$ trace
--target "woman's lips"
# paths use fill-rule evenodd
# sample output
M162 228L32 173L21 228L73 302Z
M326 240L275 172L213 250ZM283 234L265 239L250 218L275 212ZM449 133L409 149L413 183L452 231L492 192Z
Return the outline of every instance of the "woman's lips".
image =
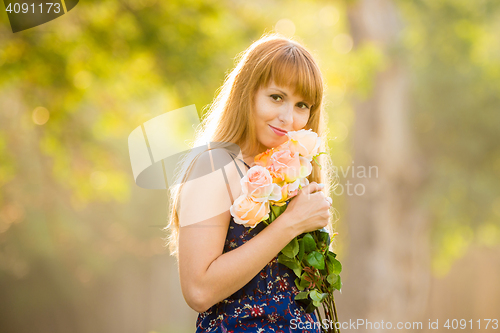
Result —
M273 131L273 132L279 136L283 136L286 135L287 132L274 127L270 125L269 126Z

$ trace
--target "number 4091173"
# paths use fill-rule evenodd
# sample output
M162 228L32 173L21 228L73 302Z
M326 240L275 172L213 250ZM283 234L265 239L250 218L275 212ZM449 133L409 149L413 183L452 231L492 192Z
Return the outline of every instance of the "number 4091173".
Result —
M12 12L17 13L35 13L36 8L34 3L29 4L27 3L21 3L23 4L17 3L9 3L9 4L6 9L7 12L12 13ZM51 11L54 13L60 13L61 9L61 4L59 3L46 3L44 4L42 3L38 5L39 9L39 12L37 8L37 12L42 13L51 13ZM43 11L45 7L46 11Z
M467 322L465 319L455 319L451 320L449 318L443 326L444 327L448 329L464 329L469 328L469 323L472 330L475 325L472 319ZM479 329L483 328L486 329L489 327L493 329L498 329L499 327L498 323L498 319L483 319L483 327L481 327L481 319L480 319L475 322L477 322L477 328Z

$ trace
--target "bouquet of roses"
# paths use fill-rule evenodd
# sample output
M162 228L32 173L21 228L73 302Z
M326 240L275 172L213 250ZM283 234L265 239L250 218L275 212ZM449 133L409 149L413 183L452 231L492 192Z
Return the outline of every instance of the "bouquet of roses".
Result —
M290 200L298 194L298 190L309 184L307 177L311 174L313 161L319 165L317 157L325 152L319 152L321 140L316 133L311 130L301 130L287 133L288 139L285 143L275 148L269 149L255 157L255 165L248 170L246 175L241 179L242 195L236 199L230 208L230 212L236 223L253 228L263 221L267 226L284 212ZM295 284L300 291L296 296L295 300L302 303L308 313L316 311L319 321L323 324L319 308L322 303L325 317L328 321L325 332L339 332L337 314L333 294L333 290L341 290L341 280L339 275L342 268L341 264L336 258L336 254L329 250L330 242L337 233L331 236L325 228L316 231L303 234L296 237L281 251L278 257L278 262L292 269L296 275Z

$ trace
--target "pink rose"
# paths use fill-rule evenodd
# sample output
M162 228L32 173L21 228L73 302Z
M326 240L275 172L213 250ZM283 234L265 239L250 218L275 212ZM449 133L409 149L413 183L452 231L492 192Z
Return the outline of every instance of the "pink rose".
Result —
M230 212L234 219L235 223L244 225L246 227L250 227L254 228L260 222L267 219L269 216L270 208L268 202L256 202L246 195L242 195L236 199L233 204L230 208Z
M265 167L261 166L253 166L248 170L246 175L241 179L241 185L243 193L248 196L253 200L257 202L266 202L269 200L281 200L281 189L277 184L273 183L273 179L269 171Z
M309 176L312 171L312 166L310 162L303 157L299 156L299 153L295 152L295 153L286 148L276 151L270 158L268 167L274 177L280 177L282 181L289 183L293 182L299 178L303 178Z
M306 130L303 129L298 131L292 131L287 133L289 140L285 143L288 148L293 152L299 153L303 157L310 161L311 161L314 156L318 155L321 142L321 140L316 133L311 130L312 129Z

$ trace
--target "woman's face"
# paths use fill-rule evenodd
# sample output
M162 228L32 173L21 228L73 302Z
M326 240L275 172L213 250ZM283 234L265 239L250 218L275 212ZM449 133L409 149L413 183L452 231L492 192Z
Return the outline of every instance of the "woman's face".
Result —
M276 147L283 143L287 140L286 132L291 131L297 131L304 128L309 120L311 104L311 101L305 101L302 96L294 95L292 90L288 88L276 86L272 80L268 87L261 87L256 93L254 100L254 116L256 128L257 139L263 148L258 153L262 152L266 149Z

